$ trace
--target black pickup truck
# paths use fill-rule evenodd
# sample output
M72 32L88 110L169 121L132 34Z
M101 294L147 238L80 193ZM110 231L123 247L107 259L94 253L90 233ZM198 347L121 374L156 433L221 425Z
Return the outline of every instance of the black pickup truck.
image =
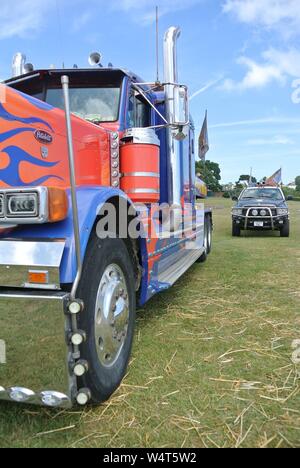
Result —
M244 189L239 198L232 198L238 201L232 210L232 236L240 236L242 230L275 230L280 231L281 237L289 237L290 233L290 226L289 211L284 194L279 187L270 187L264 186Z

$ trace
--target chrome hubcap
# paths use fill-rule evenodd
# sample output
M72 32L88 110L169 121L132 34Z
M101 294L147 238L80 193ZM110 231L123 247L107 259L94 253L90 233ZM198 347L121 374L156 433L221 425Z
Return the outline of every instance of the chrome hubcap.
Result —
M112 264L107 267L101 279L97 295L95 311L95 339L98 357L102 365L106 367L112 367L117 360L121 352L125 342L128 330L129 316L129 301L128 292L124 275L121 269L118 265Z

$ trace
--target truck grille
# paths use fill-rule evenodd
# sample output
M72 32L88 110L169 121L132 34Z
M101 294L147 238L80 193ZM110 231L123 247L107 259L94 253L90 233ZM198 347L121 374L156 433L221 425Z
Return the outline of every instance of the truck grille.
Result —
M250 211L249 216L262 217L269 217L270 215L270 211L260 207L256 207L258 208L252 208ZM276 208L271 208L272 217L277 215L277 211ZM243 210L243 216L246 216L248 212L248 208L244 209ZM261 213L263 210L267 212L267 214L261 214ZM256 211L258 212L258 214L254 213L252 213Z

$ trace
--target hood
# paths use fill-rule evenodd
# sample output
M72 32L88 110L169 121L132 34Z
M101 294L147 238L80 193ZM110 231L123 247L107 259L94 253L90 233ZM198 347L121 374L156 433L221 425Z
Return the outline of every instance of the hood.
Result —
M236 205L237 208L250 207L276 207L278 208L283 207L283 208L287 207L285 200L279 200L259 199L246 199L244 200L239 200Z

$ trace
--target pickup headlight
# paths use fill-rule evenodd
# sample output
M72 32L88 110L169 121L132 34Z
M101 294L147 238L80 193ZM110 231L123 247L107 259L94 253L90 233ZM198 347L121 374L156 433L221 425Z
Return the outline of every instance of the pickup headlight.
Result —
M242 216L243 212L243 210L239 208L233 208L232 211L232 215L237 216Z
M46 187L36 187L34 188L28 188L2 189L0 192L0 224L39 224L51 222L57 222L66 218L68 214L68 199L65 189Z
M280 216L284 216L289 214L289 210L285 208L281 208L277 209L277 214Z

